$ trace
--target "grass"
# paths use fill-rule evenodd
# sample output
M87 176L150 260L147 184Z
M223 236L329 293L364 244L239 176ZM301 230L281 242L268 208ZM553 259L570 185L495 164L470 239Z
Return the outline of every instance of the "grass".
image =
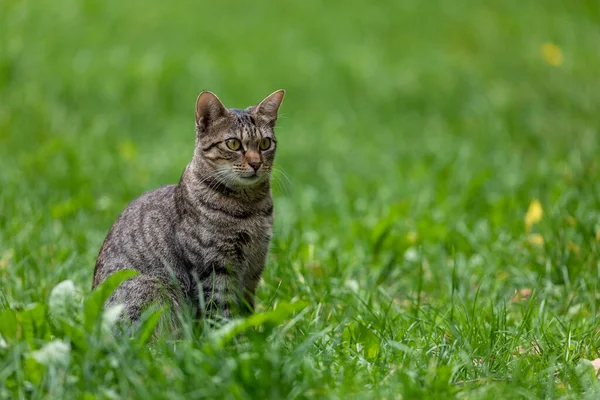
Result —
M421 2L410 0L368 3L353 1L167 3L132 1L1 1L0 6L0 365L0 398L162 398L290 399L295 398L597 398L600 388L590 361L600 357L599 309L600 247L600 98L599 7L597 1L488 1ZM214 90L229 107L252 105L277 88L288 89L278 129L278 164L282 171L274 188L276 223L271 255L258 296L258 315L211 332L191 326L182 339L167 338L149 343L144 337L109 339L96 322L100 295L90 289L95 256L110 225L128 202L145 191L177 180L192 154L194 101L202 89ZM527 227L524 219L531 204L533 221Z

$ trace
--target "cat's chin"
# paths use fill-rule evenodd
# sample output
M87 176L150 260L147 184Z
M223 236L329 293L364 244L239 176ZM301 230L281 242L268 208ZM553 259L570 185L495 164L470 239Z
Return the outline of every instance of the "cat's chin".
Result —
M239 175L235 177L234 184L236 186L242 188L252 187L264 182L268 177L265 173L260 175L251 175L245 176Z

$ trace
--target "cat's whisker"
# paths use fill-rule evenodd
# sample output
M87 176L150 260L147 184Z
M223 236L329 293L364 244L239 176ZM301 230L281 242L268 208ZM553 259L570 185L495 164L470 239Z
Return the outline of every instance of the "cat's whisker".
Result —
M291 179L288 176L283 167L276 165L275 165L271 168L275 171L279 173L290 183L292 183Z
M273 166L272 169L274 173L271 174L274 183L288 196L292 182L284 171L282 167Z
M199 181L198 184L201 184L205 182L210 179L213 179L221 175L228 173L228 171L224 170L217 170L217 171L211 174L210 174Z
M207 180L208 179L213 179L213 181L208 185L209 189L213 189L217 187L218 185L222 183L221 181L223 177L227 176L230 172L226 170L218 170L218 171L207 178L203 180L203 182Z

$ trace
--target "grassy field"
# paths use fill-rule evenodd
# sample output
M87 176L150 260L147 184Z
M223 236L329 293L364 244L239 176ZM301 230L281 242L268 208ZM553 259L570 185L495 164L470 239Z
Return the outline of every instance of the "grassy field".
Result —
M220 398L230 399L599 398L600 388L591 360L600 357L599 291L600 265L600 4L596 1L390 1L214 2L201 5L197 2L0 0L0 398L167 399ZM276 221L275 236L255 316L209 332L193 325L180 337L150 341L143 330L132 338L110 338L103 329L111 317L98 315L103 293L89 290L95 258L109 227L128 202L145 191L177 181L193 151L194 100L202 89L214 90L229 107L246 107L279 88L288 89L278 128L278 172L274 188Z

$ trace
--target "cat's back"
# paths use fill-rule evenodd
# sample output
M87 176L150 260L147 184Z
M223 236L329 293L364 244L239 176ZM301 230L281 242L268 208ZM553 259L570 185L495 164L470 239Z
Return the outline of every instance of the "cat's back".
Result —
M144 193L129 203L128 205L119 216L114 225L117 225L119 221L123 221L140 218L157 217L159 218L165 214L172 214L175 210L174 198L176 185L165 185L158 188Z
M177 260L173 256L176 245L173 239L174 226L179 218L175 200L175 190L178 185L166 185L154 190L146 192L131 202L119 216L111 228L100 250L94 272L93 288L109 275L119 270L126 269L135 269L143 273L164 263L174 264Z

